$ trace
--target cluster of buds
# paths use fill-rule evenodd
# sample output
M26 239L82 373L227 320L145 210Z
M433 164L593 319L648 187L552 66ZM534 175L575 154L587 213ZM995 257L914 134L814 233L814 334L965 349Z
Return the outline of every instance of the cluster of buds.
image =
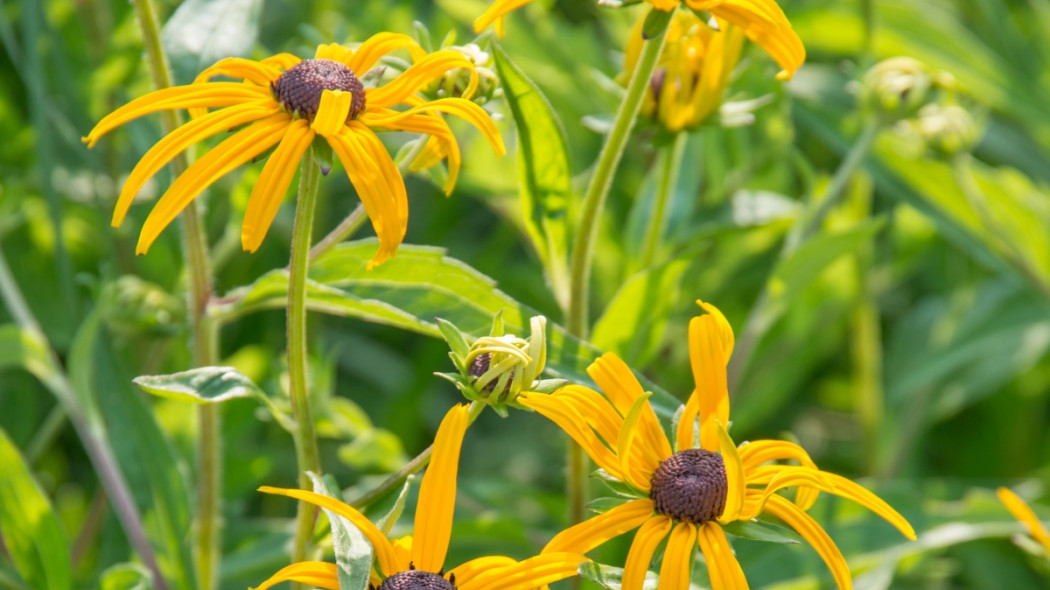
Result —
M469 344L468 337L450 322L438 319L440 330L451 348L450 355L458 373L435 373L454 383L469 400L487 402L500 416L507 417L509 407L517 407L516 398L523 391L550 392L565 383L560 379L540 380L546 361L546 318L542 316L530 317L530 333L528 339L505 333L501 314L496 314L489 335L478 338Z
M477 78L477 86L472 96L463 96L470 84L472 72L465 68L458 68L450 70L441 77L435 80L424 90L424 94L430 99L437 99L453 97L470 99L477 104L482 105L501 95L501 88L498 76L494 68L494 62L491 54L483 50L476 43L469 43L462 46L449 46L443 48L459 52L474 65L474 74Z

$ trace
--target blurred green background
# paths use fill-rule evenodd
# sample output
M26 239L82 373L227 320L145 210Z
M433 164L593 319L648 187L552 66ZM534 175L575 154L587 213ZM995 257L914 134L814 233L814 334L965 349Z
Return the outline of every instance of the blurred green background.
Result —
M617 352L654 382L684 401L693 387L685 334L697 297L721 307L740 336L762 290L773 284L768 316L754 335L749 363L733 366L734 439L787 438L799 441L823 469L862 479L913 522L921 542L905 544L888 525L849 504L823 498L814 512L847 556L863 588L1046 588L1050 568L1009 541L1020 529L990 492L998 485L1015 486L1045 519L1050 465L1050 130L1050 2L974 0L835 2L785 0L781 4L808 49L807 63L789 84L775 81L776 65L750 44L726 100L768 99L747 127L706 126L690 138L661 265L638 273L637 261L655 152L652 129L639 127L618 172L599 239L593 295L594 344ZM156 117L147 117L107 137L89 152L79 140L106 112L152 89L138 30L128 2L96 0L0 2L0 246L32 310L63 363L74 362L77 332L98 312L103 325L91 362L114 446L142 444L124 433L114 387L147 404L171 452L168 475L193 489L194 423L189 405L150 398L128 384L131 377L189 369L178 228L169 228L147 256L133 256L138 229L170 175L159 175L119 230L108 223L121 181L160 134ZM352 318L315 315L311 325L311 357L325 468L355 497L429 444L439 421L460 394L431 373L451 370L443 341ZM204 66L230 53L260 58L285 50L306 58L320 42L357 42L380 30L413 34L417 20L437 45L448 33L464 44L473 38L469 25L488 3L474 0L276 2L256 0L158 1L177 80L187 83ZM481 554L530 555L564 525L564 441L548 421L519 411L502 420L489 411L465 440L450 565ZM500 291L562 323L538 258L522 231L515 173L513 120L501 99L489 103L512 153L498 161L478 134L462 125L463 173L451 199L425 174L407 178L411 212L406 243L436 246L495 280ZM594 130L615 111L623 42L643 6L614 11L584 0L538 1L510 15L502 47L541 88L564 124L576 188L584 185L603 138ZM104 568L129 560L129 549L76 434L56 410L56 400L31 373L0 361L0 424L26 457L57 511L72 549L76 588L95 587ZM945 157L901 125L886 125L859 172L848 179L846 198L786 268L776 265L781 242L803 202L823 192L869 116L857 103L857 82L875 61L907 55L955 78L958 103L971 113L980 137L970 156ZM222 588L245 588L287 564L288 521L295 503L254 493L258 485L294 486L295 462L290 437L250 400L224 404L225 530ZM259 165L222 178L206 195L218 295L286 265L294 202L288 198L260 251L250 256L238 247L240 219ZM249 313L222 329L222 357L278 398L284 373L284 311ZM753 588L832 588L834 584L812 549L744 541L734 543ZM358 203L344 174L324 179L316 236L330 229ZM0 587L23 588L10 562L0 551ZM626 545L611 544L596 557L621 564ZM659 284L659 303L643 306L637 293Z

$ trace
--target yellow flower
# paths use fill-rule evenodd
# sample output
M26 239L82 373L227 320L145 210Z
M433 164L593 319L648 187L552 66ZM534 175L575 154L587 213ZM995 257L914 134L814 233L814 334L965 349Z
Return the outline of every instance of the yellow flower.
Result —
M286 52L258 61L236 58L223 59L202 72L192 84L154 91L133 101L104 117L83 140L92 148L99 138L120 125L144 115L163 110L188 109L193 119L164 137L145 154L132 171L116 203L112 224L119 227L140 188L173 158L193 144L240 127L180 174L159 200L143 225L136 251L144 254L160 233L198 194L225 174L276 146L251 193L242 228L243 249L254 252L260 245L286 193L301 158L317 135L325 140L342 163L371 220L381 246L370 266L391 257L404 237L409 210L402 176L372 128L430 134L427 153L433 162L448 157L450 170L446 193L452 189L461 159L455 138L440 113L455 114L479 128L499 155L505 150L491 118L480 107L462 98L448 98L427 102L416 93L449 69L474 67L458 51L438 51L428 55L408 36L380 32L352 50L335 43L319 46L313 59L303 60ZM390 82L376 88L365 88L358 77L372 68L380 57L397 49L408 49L415 63ZM217 75L242 81L209 81ZM408 105L406 110L393 110L397 105Z
M885 502L861 486L841 476L819 470L800 446L785 441L761 440L735 446L726 431L729 421L729 402L725 367L733 350L734 337L728 322L715 307L698 301L708 314L692 319L689 328L690 357L696 388L681 412L673 444L664 433L643 389L626 364L612 353L601 356L587 371L608 398L587 387L569 385L551 394L525 393L519 401L555 422L579 443L609 476L632 487L639 497L561 532L543 551L585 553L612 538L638 528L628 554L623 575L623 590L640 590L656 548L667 538L660 574L660 588L688 588L695 545L700 545L714 590L747 588L747 582L720 525L752 519L765 512L782 519L815 548L830 569L840 589L851 588L850 570L838 549L820 525L806 513L821 491L854 500L888 520L910 539L916 538L911 525ZM775 492L790 487L799 488L793 502ZM801 465L768 464L780 460L795 460Z
M1031 537L1041 545L1048 554L1050 554L1050 534L1027 504L1018 496L1007 488L1001 487L997 489L997 494L1001 502L1005 505L1012 515L1022 523Z
M777 76L781 80L789 80L805 60L805 49L779 5L773 0L681 0L645 0L658 10L670 11L682 4L695 11L707 11L718 19L740 27L748 38L763 48L783 69ZM502 36L502 17L532 0L496 0L474 23L475 31L479 32L496 22L498 31Z
M681 11L675 14L667 33L667 39L659 59L650 87L651 92L646 94L641 111L659 122L666 130L677 131L699 125L719 106L731 74L739 59L744 36L741 28L723 21L719 21L720 31L715 31L691 12ZM644 18L638 21L625 49L624 78L629 79L637 64L644 40L641 36Z
M435 438L431 463L422 480L414 525L414 539L389 540L376 525L355 509L335 499L303 490L261 487L260 491L304 500L343 516L361 531L373 547L376 563L372 581L377 590L393 590L423 587L438 590L530 590L574 575L579 565L588 560L581 555L563 552L549 552L518 562L505 556L488 556L471 560L444 573L444 567L452 526L459 455L462 439L469 422L467 406L459 405L448 412L442 422ZM277 572L255 590L264 590L283 581L295 581L330 590L339 590L336 564L310 561L293 564Z

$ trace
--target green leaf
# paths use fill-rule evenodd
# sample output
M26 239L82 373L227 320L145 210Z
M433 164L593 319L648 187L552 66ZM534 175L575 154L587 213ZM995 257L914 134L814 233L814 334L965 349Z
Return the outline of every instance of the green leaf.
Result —
M248 378L231 367L202 367L167 375L143 376L136 377L133 382L147 392L162 397L197 404L219 403L238 398L265 397L264 392Z
M40 339L36 334L28 332L15 324L0 325L0 370L9 367L19 367L29 372L42 382L46 384L54 380L59 373L59 369L54 365L48 352L47 344Z
M549 275L555 296L564 308L568 298L568 204L572 196L568 149L562 124L553 108L541 91L509 57L495 41L492 45L497 72L518 132L518 150L517 163L520 191L526 229Z
M633 498L645 497L645 493L622 481L611 475L603 469L599 468L592 472L591 477L599 479L615 493L621 496Z
M623 569L606 565L594 561L581 564L578 570L581 577L592 581L600 586L609 590L620 590L622 586ZM658 578L653 572L647 572L645 581L643 585L643 590L657 590L658 586Z
M50 590L68 590L72 585L72 578L69 547L60 523L46 495L34 478L30 469L4 429L0 428L0 463L3 467L3 475L0 479L0 530L9 556L22 577L31 588L46 588Z
M591 511L597 513L604 513L625 503L630 500L624 497L601 497L590 501L586 504L586 508Z
M138 563L121 563L110 567L103 571L100 578L99 590L153 590L152 579L148 570Z
M725 532L738 537L754 540L785 544L800 544L800 538L795 532L788 528L780 525L762 521L752 520L750 521L735 521L723 526Z
M332 533L333 544L338 571L338 577L340 590L366 590L372 565L373 548L360 530L344 517L324 507L323 509L329 520ZM314 492L342 501L341 492L330 476L321 477L314 473L307 472L314 485Z
M234 56L248 56L255 45L263 1L259 0L183 0L162 29L162 41L178 83L191 82L199 72L222 58Z

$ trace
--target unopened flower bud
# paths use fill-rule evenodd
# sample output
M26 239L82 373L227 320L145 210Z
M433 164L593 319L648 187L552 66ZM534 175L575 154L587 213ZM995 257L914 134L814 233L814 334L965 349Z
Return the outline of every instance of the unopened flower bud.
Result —
M935 71L922 62L913 58L904 56L886 59L872 67L865 75L860 85L859 98L864 106L885 120L894 121L914 116L921 108L933 98L930 93L936 88L949 88L954 85L954 80L949 73Z
M109 327L116 332L130 334L138 333L157 334L173 333L182 322L184 311L182 299L165 291L159 286L132 275L124 275L105 287L100 298L103 316Z
M939 155L949 156L970 151L980 139L981 131L970 112L959 105L930 104L923 107L911 123L914 129L929 149Z
M467 68L458 68L450 70L430 84L424 92L429 98L436 99L454 97L467 98L480 105L485 103L498 96L500 89L499 79L494 69L492 56L473 43L462 46L451 46L446 49L460 52L464 57L474 65L473 71ZM476 87L470 96L465 95L470 86L472 75L476 77Z

